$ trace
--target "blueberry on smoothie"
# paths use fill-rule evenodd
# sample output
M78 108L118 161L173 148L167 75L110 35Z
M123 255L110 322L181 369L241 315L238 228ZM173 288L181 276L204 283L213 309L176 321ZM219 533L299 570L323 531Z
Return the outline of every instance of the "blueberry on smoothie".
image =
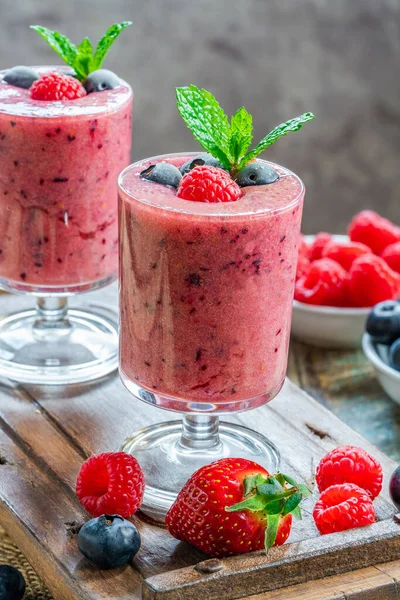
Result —
M144 179L170 187L177 188L182 177L181 173L177 167L171 164L163 162L160 162L147 168L140 173L140 176Z
M88 94L95 92L99 92L116 88L120 85L120 81L117 75L111 71L106 69L100 69L89 74L83 85L85 89Z
M254 162L246 165L236 174L234 178L237 184L242 187L261 185L269 184L275 182L279 177L278 173L273 168L266 164Z
M206 165L224 169L224 167L220 161L209 153L201 153L185 162L180 168L182 175L185 175L195 167L198 166Z
M3 82L7 83L20 88L29 89L34 81L38 80L39 76L37 72L33 69L29 67L23 66L15 66L7 71L7 72L3 78Z

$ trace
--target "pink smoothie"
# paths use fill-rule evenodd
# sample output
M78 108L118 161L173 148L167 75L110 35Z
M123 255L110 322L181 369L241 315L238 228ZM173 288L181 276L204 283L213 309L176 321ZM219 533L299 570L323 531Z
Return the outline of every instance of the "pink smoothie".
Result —
M4 72L0 76L0 286L23 290L58 291L77 290L115 277L117 272L117 176L129 162L131 143L132 92L128 84L121 80L120 86L112 90L90 94L81 99L66 101L35 101L30 98L29 91L1 82ZM43 67L35 69L42 73L48 71L65 71L59 67Z
M240 410L266 402L279 391L286 373L292 307L304 188L298 177L282 167L272 165L281 176L274 184L243 188L243 195L237 202L212 204L187 201L177 197L174 189L140 179L139 172L161 158L156 158L134 165L125 170L120 179L120 306L121 310L120 361L122 378L161 397L225 405ZM164 159L179 166L187 160L187 155ZM172 408L182 406L162 399L159 404Z

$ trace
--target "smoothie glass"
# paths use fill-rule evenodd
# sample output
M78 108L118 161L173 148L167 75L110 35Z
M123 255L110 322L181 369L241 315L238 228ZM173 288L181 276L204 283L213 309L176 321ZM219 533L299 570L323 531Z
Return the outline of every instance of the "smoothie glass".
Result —
M116 369L118 339L115 313L107 308L68 310L67 297L102 287L116 279L118 266L117 176L129 162L131 143L132 89L121 79L119 87L99 93L93 93L79 99L62 101L41 101L31 99L29 90L2 83L3 72L0 76L0 287L6 291L30 294L37 297L37 307L7 316L0 321L0 373L11 379L33 383L58 384L92 380ZM69 71L61 67L37 67L37 73Z
M282 387L286 373L293 295L304 191L301 180L285 168L272 164L281 177L273 184L243 188L243 195L237 202L217 203L192 202L177 197L174 189L144 180L139 176L142 170L159 161L170 162L179 168L192 155L188 153L154 158L131 165L119 177L120 271L120 372L123 383L136 398L160 408L184 413L183 420L162 423L137 432L124 442L122 449L134 455L140 462L146 477L146 491L142 510L153 518L162 519L184 483L197 468L216 459L229 456L251 458L274 473L279 467L279 454L275 446L261 435L242 426L219 422L219 414L249 410L260 406L274 398Z

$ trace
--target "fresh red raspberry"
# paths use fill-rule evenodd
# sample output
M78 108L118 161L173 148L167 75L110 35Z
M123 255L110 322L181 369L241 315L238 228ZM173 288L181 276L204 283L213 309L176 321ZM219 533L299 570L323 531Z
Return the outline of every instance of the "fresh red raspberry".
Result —
M303 257L309 259L310 259L310 250L309 246L306 241L305 236L301 234L300 237L299 249L298 254L299 257Z
M294 296L297 301L314 305L341 306L346 302L346 294L348 274L339 264L328 258L324 258L311 263L308 272L296 282Z
M37 100L55 101L56 100L72 100L80 98L86 95L86 91L80 82L73 77L65 74L57 73L49 73L34 82L30 89L30 95L32 99Z
M400 240L400 228L396 226L390 221L382 217L373 211L369 210L365 210L357 214L351 221L348 229L348 233L351 240L356 242L360 242L368 246L376 254L380 255L383 250L388 246Z
M316 235L314 240L309 249L309 258L312 262L318 260L322 258L322 253L326 245L327 244L332 241L332 235L325 232L321 232Z
M236 201L242 194L241 188L237 184L226 171L216 167L206 165L202 165L196 167L187 173L181 180L178 187L177 196L184 199L193 201L213 203Z
M82 505L94 518L106 514L117 514L125 518L132 516L137 510L142 502L145 484L142 469L135 458L125 452L115 452L95 455L86 460L82 466L78 475L76 485L76 493Z
M343 446L335 449L328 453L320 462L316 470L316 481L320 492L335 484L350 483L357 485L368 492L373 499L378 496L382 488L383 475L381 466L378 461L361 448L350 446Z
M356 259L353 263L349 273L348 291L351 302L354 306L363 307L370 307L382 301L396 298L400 293L400 275L390 268L383 258L377 256L372 254L365 254Z
M381 254L381 256L386 262L390 268L400 274L400 241L390 245L385 248Z
M371 254L371 249L364 244L356 242L338 242L333 240L327 243L323 249L322 254L323 257L332 259L342 266L347 271L349 271L354 260L360 256L366 254Z
M296 281L299 279L306 277L310 269L311 265L311 263L308 258L299 254L297 265L296 274Z
M376 521L375 510L371 499L367 492L356 485L351 483L346 483L331 486L323 491L314 508L313 515L316 526L321 534L326 534L369 525Z

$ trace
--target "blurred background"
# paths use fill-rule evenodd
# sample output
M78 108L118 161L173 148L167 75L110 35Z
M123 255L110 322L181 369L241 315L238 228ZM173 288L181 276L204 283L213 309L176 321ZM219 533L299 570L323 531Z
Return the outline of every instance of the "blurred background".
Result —
M314 112L317 118L300 132L291 134L277 143L263 156L281 163L298 173L306 183L307 191L303 231L309 234L324 229L343 232L350 217L361 208L373 208L400 224L400 0L221 0L0 0L1 27L0 44L1 63L4 67L19 64L47 64L60 60L30 28L29 24L39 24L61 31L77 43L87 34L96 43L110 24L130 19L134 25L122 33L104 64L131 83L135 93L133 147L133 159L164 153L199 148L179 117L175 106L174 87L194 83L213 92L230 115L243 104L255 119L255 143L277 124L306 111Z

